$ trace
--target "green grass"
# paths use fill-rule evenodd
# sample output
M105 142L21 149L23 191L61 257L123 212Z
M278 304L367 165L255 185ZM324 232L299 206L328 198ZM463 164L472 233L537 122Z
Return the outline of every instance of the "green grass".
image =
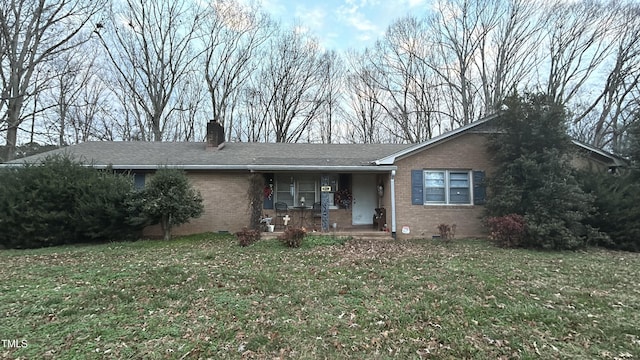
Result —
M150 241L18 251L0 250L2 269L0 273L0 338L26 340L27 348L0 348L2 358L141 358L156 359L239 358L350 358L365 359L404 358L485 359L508 358L568 358L637 359L640 355L640 254L594 250L575 252L544 252L498 249L481 240L457 240L446 243L434 240L394 241L370 241L312 237L299 249L284 248L277 240L264 240L245 248L239 247L233 237L208 234L169 241Z

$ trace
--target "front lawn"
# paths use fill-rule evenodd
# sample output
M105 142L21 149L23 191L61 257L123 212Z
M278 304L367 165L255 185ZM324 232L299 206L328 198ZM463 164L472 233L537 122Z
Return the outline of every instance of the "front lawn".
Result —
M447 243L434 240L393 241L352 239L344 244L304 246L297 249L285 248L275 240L262 241L247 248L238 247L233 237L210 234L168 241L147 241L20 251L0 250L0 273L2 358L41 358L131 358L169 359L227 358L403 358L560 358L636 359L640 357L640 254L594 250L575 252L542 252L498 249L481 240L457 240Z

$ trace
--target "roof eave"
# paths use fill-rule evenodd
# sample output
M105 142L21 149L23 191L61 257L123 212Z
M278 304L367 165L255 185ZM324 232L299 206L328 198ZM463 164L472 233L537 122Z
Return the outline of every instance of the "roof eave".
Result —
M252 171L258 171L262 172L267 171L291 171L314 172L389 172L393 170L397 170L397 166L360 165L328 166L324 165L249 165L248 168Z
M116 170L156 170L162 168L176 169L187 170L241 170L248 171L247 165L197 165L175 164L149 165L113 165L109 165L93 165L93 167L100 168L105 168L109 167Z
M609 159L613 163L617 166L626 166L627 164L626 160L620 157L613 154L607 152L601 149L594 147L590 145L574 139L571 139L572 143L588 151L590 151L601 156Z
M377 165L393 165L397 159L405 156L414 152L454 137L462 133L496 118L500 114L496 113L469 124L447 132L436 137L420 143L380 159L373 161Z
M270 165L266 164L252 165L188 165L182 164L160 165L138 164L91 164L89 163L84 165L98 169L105 169L110 168L116 170L156 170L160 168L180 169L184 170L197 171L217 170L218 171L250 171L254 172L275 171L334 172L387 172L398 169L396 166L358 165L329 166L323 165ZM7 163L5 164L0 164L0 167L22 167L26 163Z
M82 166L97 168L95 169L106 169L108 168L116 170L156 170L160 168L180 169L187 170L243 170L247 171L249 170L247 165L195 165L173 164L152 165L146 164L104 164L86 163ZM26 163L8 163L0 164L0 167L21 167L27 164L32 165L36 163Z
M303 165L275 165L263 164L253 165L249 165L158 165L112 165L111 168L118 170L136 169L137 170L156 170L159 168L173 168L185 170L198 171L216 170L221 171L249 171L254 172L277 171L282 171L325 172L382 172L396 170L396 166L355 165L337 166ZM101 165L100 168L106 168L106 165Z

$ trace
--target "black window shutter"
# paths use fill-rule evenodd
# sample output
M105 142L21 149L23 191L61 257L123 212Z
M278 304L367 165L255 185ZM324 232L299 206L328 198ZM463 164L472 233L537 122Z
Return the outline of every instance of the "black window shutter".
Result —
M423 175L423 170L411 170L411 191L412 205L424 205L424 194Z
M473 171L474 201L474 205L484 205L486 202L486 192L485 175L485 171Z

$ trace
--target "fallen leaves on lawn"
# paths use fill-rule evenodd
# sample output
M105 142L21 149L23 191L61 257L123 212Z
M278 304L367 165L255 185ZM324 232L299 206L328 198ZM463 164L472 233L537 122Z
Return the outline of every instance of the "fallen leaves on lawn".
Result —
M342 246L322 247L315 248L310 251L310 255L320 255L335 258L334 266L354 265L358 265L366 261L374 261L380 263L389 263L401 258L414 257L420 254L428 255L424 246L415 242L399 240L373 239L352 239Z
M640 256L612 252L578 253L552 253L497 249L481 241L378 240L354 239L344 244L285 250L276 243L262 242L241 249L232 241L164 242L78 248L50 249L2 256L4 270L0 273L1 289L6 300L0 306L2 313L15 322L14 329L27 328L49 343L24 349L27 358L68 357L75 351L78 357L207 359L212 358L471 358L476 353L488 358L562 358L569 355L627 360L640 349L639 335L628 325L636 322L640 283L624 271L638 267ZM5 357L19 357L12 352Z

